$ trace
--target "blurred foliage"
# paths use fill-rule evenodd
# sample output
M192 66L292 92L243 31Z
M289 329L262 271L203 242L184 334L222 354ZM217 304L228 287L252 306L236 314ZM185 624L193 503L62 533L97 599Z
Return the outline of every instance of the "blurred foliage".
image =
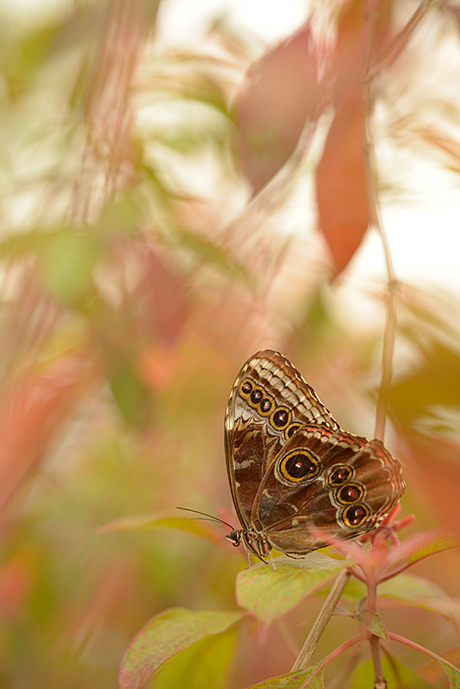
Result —
M366 299L377 319L356 325L351 304L344 310L341 294L352 270L331 285L329 277L347 266L367 230L372 204L367 196L346 215L354 182L365 177L362 158L350 169L326 142L318 209L335 268L318 234L306 229L305 217L290 211L303 173L318 168L317 152L303 155L289 168L300 131L298 113L283 102L268 129L288 118L273 160L255 160L251 146L259 104L244 102L245 71L253 64L248 79L272 77L271 66L283 49L269 49L257 67L254 35L236 30L228 17L210 22L190 47L163 41L158 17L174 0L98 0L56 4L57 10L22 23L13 8L2 16L3 38L0 47L0 295L0 529L0 688L113 688L127 644L148 619L169 607L234 612L236 576L248 561L222 537L226 530L181 529L170 515L177 505L205 510L235 524L224 467L222 421L229 389L244 359L259 348L272 346L290 357L347 429L372 436L372 421L380 376L385 286L370 283ZM424 525L460 533L457 505L460 485L459 388L459 296L404 283L398 290L394 383L387 398L392 426L389 445L402 461L408 489L402 505ZM376 145L421 156L459 174L458 102L450 100L450 91L409 91L407 83L424 85L416 66L420 55L430 55L434 74L447 63L436 56L444 39L458 29L445 18L459 11L447 2L429 10L434 34L418 33L405 57L390 64L375 94L383 122L376 122ZM254 623L192 646L150 686L188 686L242 687L288 671L315 609L299 606L263 636ZM430 612L406 608L403 633L440 653L458 646L457 633L440 617L431 622ZM423 575L439 583L450 595L458 595L459 557L453 550L418 566ZM355 40L353 3L338 4L327 21L339 23L342 51ZM343 616L332 622L315 657L349 636L350 621ZM341 180L340 165L349 179L334 199L347 224L361 220L352 238L339 234L330 196ZM414 8L405 0L393 0L396 35ZM408 649L397 648L402 677L421 664ZM344 121L337 90L324 99L325 122L335 102L339 130ZM402 183L383 167L380 188L395 191ZM357 110L352 141L362 143L362 110ZM378 46L387 45L388 17L378 29ZM363 665L353 679L353 687L363 686L367 669ZM444 678L436 674L429 686L445 687ZM282 100L270 91L271 108ZM249 185L261 192L250 199Z

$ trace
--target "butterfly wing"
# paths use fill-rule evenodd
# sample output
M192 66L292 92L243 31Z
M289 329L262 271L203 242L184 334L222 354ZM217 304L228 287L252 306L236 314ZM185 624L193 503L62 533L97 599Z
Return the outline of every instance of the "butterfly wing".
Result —
M375 439L371 441L339 429L333 430L321 424L307 424L286 442L265 472L253 502L251 524L263 524L263 530L271 546L283 552L293 554L302 554L321 547L327 543L327 538L323 539L320 532L338 539L353 538L374 529L393 508L402 496L405 486L401 473L401 465L386 449L381 441Z
M301 375L283 355L271 350L263 350L250 357L239 372L229 396L225 419L225 442L226 464L232 496L241 525L246 530L250 529L253 510L253 504L263 479L274 460L291 437L307 422L319 424L333 433L339 426Z

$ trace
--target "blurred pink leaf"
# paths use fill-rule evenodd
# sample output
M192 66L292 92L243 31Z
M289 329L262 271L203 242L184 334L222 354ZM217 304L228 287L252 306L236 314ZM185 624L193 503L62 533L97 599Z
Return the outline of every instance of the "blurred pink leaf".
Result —
M294 150L307 118L316 121L324 106L321 87L318 82L317 47L313 41L309 21L295 33L267 53L250 68L242 85L236 95L234 104L235 118L237 128L236 137L237 160L256 192L268 182L287 160Z
M409 431L405 438L411 450L411 462L415 462L417 470L412 472L411 476L414 488L421 501L429 506L438 523L445 529L460 537L460 525L458 515L458 506L460 478L460 444L452 440L438 435L434 437L418 434Z
M136 689L146 682L166 661L178 653L198 641L210 635L220 634L228 629L242 618L242 612L225 612L207 611L195 612L180 608L174 608L162 612L151 619L132 640L122 662L119 678L120 689Z
M94 373L84 357L70 356L54 362L43 375L25 377L15 385L11 391L3 397L3 402L0 407L0 510L4 508L17 492L36 470L39 462L49 443L62 422L79 401Z
M179 273L173 269L163 256L148 245L144 245L142 253L143 267L143 272L135 293L135 307L140 317L140 326L143 332L153 332L154 337L166 346L176 345L180 338L188 316L189 309L185 285Z
M9 559L7 561L0 570L0 618L5 619L22 612L24 609L25 600L30 593L33 587L36 574L34 564L29 556L25 553L19 552Z

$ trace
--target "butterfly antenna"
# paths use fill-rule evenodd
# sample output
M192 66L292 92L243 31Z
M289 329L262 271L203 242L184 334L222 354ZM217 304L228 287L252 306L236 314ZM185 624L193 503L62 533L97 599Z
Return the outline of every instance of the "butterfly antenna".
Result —
M201 516L194 519L199 519L211 521L222 524L233 530L234 528L232 525L221 519L217 517L203 512L188 508L180 507L176 507L176 509L191 512Z

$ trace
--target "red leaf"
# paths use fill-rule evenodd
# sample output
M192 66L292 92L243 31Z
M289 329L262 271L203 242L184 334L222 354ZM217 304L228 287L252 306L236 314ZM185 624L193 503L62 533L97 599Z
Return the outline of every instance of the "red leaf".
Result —
M372 61L383 51L390 39L391 17L393 6L393 0L377 0L376 5L371 14L362 0L348 0L340 7L337 26L336 68L338 72L348 68L348 62L363 57L369 61L368 67L371 66ZM361 51L368 50L364 43L365 39L369 40L369 55L361 55Z
M365 147L366 143L365 128L365 107L362 87L359 83L336 107L336 111L316 173L316 188L320 228L330 248L337 275L345 268L359 246L372 218L368 181L369 170Z
M11 500L36 469L46 447L60 424L79 399L85 385L88 381L86 360L74 357L59 361L41 376L26 378L16 385L0 409L0 511Z
M317 49L311 35L310 26L308 21L295 33L267 53L249 69L245 80L235 98L234 108L237 129L236 140L236 153L240 166L257 192L269 181L288 159L294 150L307 118L315 121L323 109L322 88L318 82L317 61Z
M166 347L177 344L181 337L188 316L189 308L185 292L185 285L178 273L173 270L166 260L149 246L145 245L142 249L144 253L143 258L143 274L138 284L135 296L136 306L139 312L141 329L144 333L153 330L154 339Z
M366 87L364 79L373 61L387 43L389 35L392 3L387 0L379 0L373 15L366 14L363 0L349 0L342 5L338 19L335 59L327 77L329 83L333 83L335 115L326 142L324 151L316 173L317 198L320 228L330 248L337 275L345 268L358 248L371 221L375 217L374 202L369 184L370 170L366 152Z

